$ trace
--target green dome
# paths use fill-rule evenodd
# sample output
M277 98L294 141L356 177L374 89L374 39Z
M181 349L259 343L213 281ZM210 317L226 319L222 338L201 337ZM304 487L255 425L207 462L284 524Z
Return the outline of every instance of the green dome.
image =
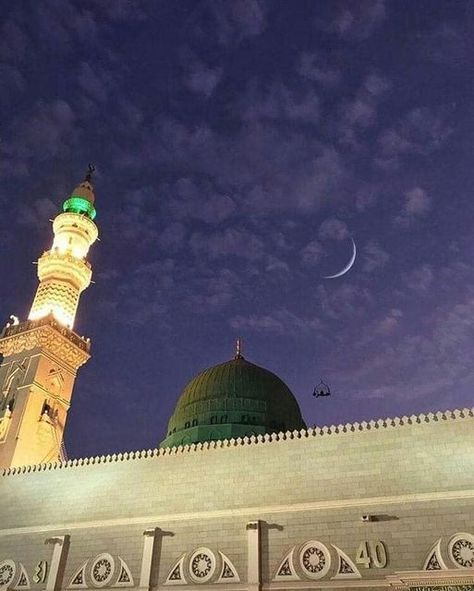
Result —
M234 359L205 370L193 379L185 388L178 401L174 412L169 421L167 436L161 443L161 447L169 447L212 440L224 439L306 428L298 404L294 396L285 383L277 376L271 372L247 361L238 354Z

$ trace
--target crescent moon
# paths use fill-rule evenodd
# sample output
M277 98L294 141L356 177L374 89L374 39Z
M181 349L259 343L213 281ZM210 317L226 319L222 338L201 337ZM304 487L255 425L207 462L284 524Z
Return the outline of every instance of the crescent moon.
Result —
M357 251L355 242L353 238L351 238L353 249L352 255L350 260L346 266L339 272L335 274L327 276L323 276L323 278L330 279L337 278L342 276L348 272L352 267L353 266L356 259Z

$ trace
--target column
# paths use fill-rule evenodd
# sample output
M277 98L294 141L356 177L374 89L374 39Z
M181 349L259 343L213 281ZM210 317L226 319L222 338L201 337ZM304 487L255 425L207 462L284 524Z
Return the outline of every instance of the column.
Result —
M251 522L247 523L248 557L248 591L260 591L261 587L261 552L260 548L261 544L261 520Z

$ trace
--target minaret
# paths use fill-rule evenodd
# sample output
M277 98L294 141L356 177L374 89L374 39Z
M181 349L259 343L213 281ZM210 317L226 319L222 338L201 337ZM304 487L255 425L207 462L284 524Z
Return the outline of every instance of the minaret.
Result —
M53 221L54 240L51 249L43 253L38 261L39 284L27 321L21 322L13 316L0 335L0 354L4 356L0 369L0 468L46 463L65 458L63 434L71 399L77 369L89 359L90 341L72 332L80 295L90 285L92 272L90 264L86 258L90 247L98 238L98 230L93 220L96 215L91 178L94 168L89 164L89 170L84 180L64 203L63 210Z

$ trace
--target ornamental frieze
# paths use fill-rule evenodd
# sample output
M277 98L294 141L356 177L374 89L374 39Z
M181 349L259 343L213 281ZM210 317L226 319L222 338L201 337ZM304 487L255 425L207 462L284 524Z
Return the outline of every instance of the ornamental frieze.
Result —
M16 334L10 334L5 330L4 337L0 341L0 353L5 357L13 355L38 348L44 349L76 370L88 360L90 356L85 345L83 348L71 338L72 335L77 339L81 338L75 335L63 327L56 327L49 324L44 324L24 331L16 331Z

